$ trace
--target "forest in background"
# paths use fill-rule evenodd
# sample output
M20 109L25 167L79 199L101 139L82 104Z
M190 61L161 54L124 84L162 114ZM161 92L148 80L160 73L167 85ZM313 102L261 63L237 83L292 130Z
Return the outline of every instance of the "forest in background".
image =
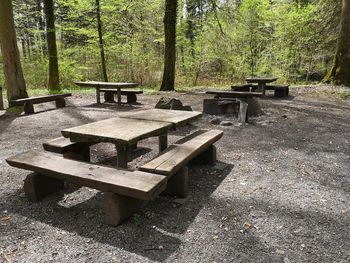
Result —
M338 29L341 10L341 1L320 0L184 0L178 4L176 54L176 86L218 85L238 82L251 75L277 76L281 82L295 83L309 81L320 81L331 67L337 43ZM108 77L110 81L128 81L139 82L147 86L159 86L162 78L164 54L164 1L158 0L135 1L131 0L100 0L102 27ZM61 87L72 87L75 80L103 80L97 25L95 0L56 0L55 5L56 33ZM48 87L48 60L46 43L45 22L42 0L14 0L13 6L18 44L28 89ZM0 83L4 83L4 76L0 73Z

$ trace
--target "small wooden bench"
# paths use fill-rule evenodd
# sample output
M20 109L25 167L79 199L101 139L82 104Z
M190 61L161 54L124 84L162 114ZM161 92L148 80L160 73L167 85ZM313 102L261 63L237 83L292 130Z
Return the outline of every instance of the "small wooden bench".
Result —
M247 98L258 97L262 97L262 93L260 92L252 92L234 91L206 91L206 94L211 94L215 95L215 98Z
M141 94L144 92L141 90L121 90L121 95L126 95L127 97L127 103L129 104L138 102L137 101L137 94ZM100 89L100 92L104 92L104 96L105 102L115 102L114 99L114 95L119 93L117 89Z
M165 176L139 171L133 171L117 169L68 159L62 157L51 153L34 151L28 151L9 158L6 160L9 165L34 172L28 175L24 182L24 190L28 199L35 202L54 192L60 191L63 187L65 182L69 182L80 186L84 186L96 189L105 192L104 197L104 210L106 223L112 225L117 225L122 221L132 215L144 201L154 200L158 195L166 189L167 179Z
M90 146L94 144L94 143L72 142L71 142L69 138L62 137L58 137L58 138L53 139L44 143L43 142L43 147L46 151L55 153L62 154L64 158L89 162L90 160Z
M288 97L289 95L289 85L266 85L266 90L273 90L274 92L274 97L280 97L278 98L284 97ZM253 86L252 91L255 91L257 88L258 87L254 88Z
M56 108L61 108L66 106L65 99L63 98L71 96L70 92L65 94L55 94L42 96L26 98L14 100L11 101L11 105L16 106L20 106L24 105L24 111L26 114L30 114L34 113L34 109L33 104L45 103L46 102L55 101L56 103Z
M199 130L178 141L159 154L156 158L145 164L139 168L139 170L163 175L169 179L167 187L164 193L178 196L179 197L186 197L188 190L188 168L187 166L189 162L199 164L215 164L216 160L216 149L213 144L223 136L223 131L219 130Z

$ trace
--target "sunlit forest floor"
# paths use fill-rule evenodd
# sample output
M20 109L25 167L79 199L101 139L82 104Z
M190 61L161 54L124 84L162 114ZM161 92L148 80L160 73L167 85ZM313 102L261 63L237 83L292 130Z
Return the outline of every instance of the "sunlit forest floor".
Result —
M90 93L75 93L67 101L67 107L54 110L54 104L48 103L35 106L36 114L28 115L0 111L0 261L9 262L248 262L350 262L350 102L346 88L324 86L310 87L292 87L290 99L265 98L259 100L264 115L250 119L250 123L242 125L230 116L219 117L232 122L231 127L210 124L214 116L206 115L192 124L171 132L169 138L170 144L188 133L200 128L224 130L224 137L217 143L218 163L214 166L199 166L190 168L189 196L185 201L163 196L143 207L138 214L118 227L111 227L104 224L101 208L101 194L96 191L71 185L62 192L35 203L28 202L22 189L23 181L28 172L7 166L5 158L30 149L42 150L42 142L59 136L62 129L85 123L117 116L120 112L140 110L153 107L162 96L179 98L185 105L191 105L194 110L202 110L203 99L212 97L199 92L157 93L138 96L139 105L124 105L120 108L113 104L97 105L95 95ZM141 142L138 149L132 152L131 170L157 155L157 138L151 138ZM117 154L113 146L105 143L92 147L92 161L104 164L115 164Z

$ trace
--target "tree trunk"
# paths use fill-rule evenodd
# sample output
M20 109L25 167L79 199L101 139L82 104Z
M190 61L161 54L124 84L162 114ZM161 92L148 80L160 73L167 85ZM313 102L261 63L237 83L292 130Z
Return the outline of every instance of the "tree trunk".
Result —
M56 35L55 26L54 7L53 0L44 0L44 8L46 19L47 44L48 49L49 61L49 81L48 85L50 92L56 91L60 89L59 84L59 80L58 59L57 54Z
M107 74L105 57L104 48L103 37L102 28L102 24L100 12L100 5L99 0L96 0L96 11L98 28L99 42L99 46L101 58L102 71L103 77L105 82L108 82L108 78Z
M17 44L15 28L14 23L13 13L11 0L2 0L0 7L0 44L3 60L4 67L5 81L7 88L7 97L9 102L9 106L12 106L11 103L12 100L28 97L24 78L22 68L20 61L20 57L19 50Z
M164 23L165 39L165 48L164 63L164 67L163 78L160 90L165 91L169 91L174 90L175 74L176 49L176 28L177 6L177 0L166 0L165 7Z
M332 68L330 70L325 78L325 82L332 83L340 85L342 84L350 87L350 0L343 0L342 7L342 11L340 25L340 30L338 39L337 48Z

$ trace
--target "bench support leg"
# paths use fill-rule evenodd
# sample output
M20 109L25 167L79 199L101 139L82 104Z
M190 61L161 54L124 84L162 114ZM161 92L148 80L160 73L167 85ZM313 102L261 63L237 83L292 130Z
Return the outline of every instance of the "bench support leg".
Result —
M248 121L248 113L247 115L248 109L248 103L242 100L239 100L240 104L239 113L239 118L241 123L249 122Z
M216 156L216 147L213 145L211 145L207 150L202 153L192 160L190 161L190 165L215 165L217 159Z
M161 152L167 148L168 146L168 138L167 134L162 134L164 135L160 135L159 138L159 152Z
M111 103L115 103L114 96L115 95L111 92L106 91L105 93L104 91L104 96L105 102Z
M55 100L56 106L56 108L62 108L66 106L66 103L64 98L59 98Z
M47 196L52 193L57 192L63 189L64 187L64 182L57 179L36 173L32 173L28 175L24 181L24 190L27 197L30 201L35 202L36 202Z
M274 92L274 97L278 97L279 98L284 97L289 95L285 95L287 94L286 89L276 89Z
M63 157L68 159L77 160L81 161L90 162L90 147L88 146L82 146L82 147L73 151L70 151L63 154Z
M129 197L111 193L104 193L104 198L103 202L105 217L105 223L111 225L116 226L129 217L139 209L143 202L143 201Z
M188 192L188 167L186 166L180 169L177 173L176 173L168 180L167 187L163 193L163 194L168 195L176 196L181 198L185 198L187 196Z
M32 103L30 102L26 102L24 105L24 111L26 114L30 114L34 113L34 108Z
M117 166L121 168L127 168L128 156L128 146L116 146L117 150L117 155L118 153L117 160Z
M137 96L134 94L127 94L127 103L129 104L136 103L137 99Z

